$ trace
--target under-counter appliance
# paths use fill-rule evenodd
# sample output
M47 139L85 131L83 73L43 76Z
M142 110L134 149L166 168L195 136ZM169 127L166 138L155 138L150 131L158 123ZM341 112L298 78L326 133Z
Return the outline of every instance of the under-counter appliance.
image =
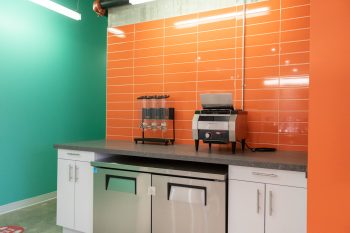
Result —
M94 169L94 233L105 233L226 233L226 210L227 166L190 163L149 159L133 158L122 156L116 156L105 160L92 162Z
M196 151L198 151L199 145L199 140L209 144L209 149L211 148L211 144L225 144L232 143L232 153L235 153L236 149L236 143L239 142L243 151L245 147L245 143L247 136L247 112L239 110L233 108L232 101L232 93L224 93L220 94L201 94L201 102L203 110L196 110L192 122L192 134L195 144Z

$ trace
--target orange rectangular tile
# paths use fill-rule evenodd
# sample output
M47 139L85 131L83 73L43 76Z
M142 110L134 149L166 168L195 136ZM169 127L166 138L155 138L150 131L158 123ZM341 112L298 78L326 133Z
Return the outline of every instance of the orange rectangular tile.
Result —
M133 123L132 119L107 119L106 122L107 126L110 127L132 127Z
M310 4L310 0L284 0L280 3L282 3L282 8L284 8L298 6L309 4Z
M119 68L121 69L117 68L119 69L107 69L107 76L109 77L113 77L128 76L132 76L133 74L133 68Z
M107 94L122 93L132 93L133 91L133 85L122 85L120 86L107 86Z
M207 71L212 70L210 71L217 70L230 70L235 69L235 60L231 59L229 59L227 60L209 61L203 62L199 62L198 65L198 70L201 71Z
M236 29L233 27L231 28L227 28L215 30L209 31L199 32L198 34L198 38L199 42L205 41L216 40L227 38L234 38L235 36Z
M282 122L308 122L308 112L306 111L301 111L297 112L291 111L286 111L284 112L280 112L279 115L279 121Z
M198 51L205 51L223 49L230 49L235 48L235 40L233 39L220 39L222 40L218 40L212 41L202 42L198 44Z
M133 50L134 48L134 42L125 42L127 43L116 44L112 44L108 45L108 52L115 52L120 51Z
M281 76L297 76L304 75L304 76L300 78L308 79L309 69L309 65L307 64L304 65L295 65L281 66ZM309 84L305 81L303 81L298 84L304 86L307 85Z
M145 66L158 65L162 65L163 63L163 56L155 56L157 57L152 57L138 58L134 59L134 66L136 67Z
M254 36L247 35L245 42L245 45L248 46L253 46L270 44L274 44L279 43L279 33L269 33L271 34L256 35L252 35Z
M131 111L125 111L110 109L107 108L107 110L106 117L109 118L127 119L132 119L133 115L133 112Z
M167 46L164 48L164 54L165 56L173 54L186 53L192 53L197 51L197 44L195 43L191 43L193 44L185 44L181 45Z
M196 102L194 101L186 101L178 102L180 101L176 101L172 103L168 103L171 104L172 104L177 111L194 111L196 108Z
M112 136L132 136L132 130L131 126L130 128L119 128L107 127L106 130L106 134Z
M195 63L179 63L177 64L173 64L165 65L164 69L164 73L173 73L190 72L195 72L197 69L197 64Z
M138 67L134 67L134 75L150 75L163 74L163 65L156 65L154 66Z
M220 50L208 51L202 51L198 52L198 59L203 62L213 60L230 59L234 59L235 57L235 51L237 51L233 48L229 48L231 49Z
M280 99L308 99L309 97L309 88L307 87L305 88L283 88L278 91L280 92L279 95Z
M196 83L194 82L181 82L177 83L166 83L164 86L164 90L167 94L169 92L182 91L196 91Z
M245 56L247 57L258 56L273 55L278 54L278 47L279 47L277 43L276 44L264 45L255 46L251 47L246 47L245 50Z
M110 52L108 51L107 55L107 59L108 61L115 60L128 59L132 59L133 57L133 51L131 50L127 51L114 52Z
M107 86L114 85L123 85L132 84L133 82L133 77L131 76L127 76L125 77L109 78L107 78Z
M185 139L177 138L175 142L176 144L189 145L193 145L194 142L192 138L190 139Z
M278 134L272 133L267 133L265 132L261 133L249 132L248 135L248 139L249 141L253 141L255 143L262 143L277 144L278 142Z
M235 14L237 9L236 5L231 7L223 8L221 9L211 10L203 12L200 12L198 15L198 17L202 18L205 17L209 17L222 18L227 19L224 17L219 17L222 16L226 16L228 14Z
M133 59L127 59L125 60L109 61L107 61L107 69L118 68L123 68L132 67L133 65Z
M307 145L308 143L308 137L307 135L299 134L280 134L279 137L279 143L285 145Z
M200 13L199 14L199 20L198 31L200 32L214 30L225 28L231 28L236 26L236 22L235 17L236 10L235 7L230 7L232 8L227 8L211 11Z
M106 101L108 102L119 101L125 101L132 102L134 99L133 94L111 94L107 93Z
M179 35L175 36L165 37L165 46L178 45L180 44L195 43L197 42L197 34L195 33L190 33L192 34Z
M134 88L134 93L139 93L139 94L140 96L144 94L140 94L141 93L162 93L163 91L163 84L159 83L160 84L151 84L135 85Z
M198 72L198 79L199 81L212 80L223 80L234 79L234 70L213 70L211 71L204 71Z
M297 29L299 30L285 31L281 32L281 42L295 41L302 40L308 40L310 37L310 30L308 29Z
M141 84L159 83L163 83L163 75L161 74L159 75L154 75L138 76L134 77L134 82L136 85Z
M248 113L248 118L247 116L248 121L252 121L269 122L274 122L278 121L278 111L269 111L263 110L265 111L254 110L250 110Z
M281 53L287 53L300 52L309 51L310 49L310 41L297 41L295 42L289 42L281 43Z
M234 86L234 81L232 80L223 80L221 81L214 81L198 82L198 91L209 91L213 90L228 91L233 90Z
M192 120L193 116L193 114L194 114L192 110L184 111L178 111L176 108L175 111L176 119L181 120ZM176 129L176 126L175 127Z
M162 47L164 44L163 38L155 38L151 39L143 40L139 41L135 41L135 49L141 49L157 47Z
M271 78L278 77L279 73L279 67L277 66L273 66L275 67L265 67L247 68L245 70L245 75L246 79L257 78ZM237 69L237 73L241 73L241 69Z
M162 28L158 29L156 29L144 31L138 32L135 33L135 39L136 41L149 39L156 38L163 38L164 36L164 29Z
M284 151L303 151L307 152L308 151L308 147L307 145L303 146L295 145L278 145L277 150Z
M305 52L301 53L285 54L281 55L281 64L288 65L298 64L309 63L310 59L310 53L308 52Z
M303 76L288 76L280 77L279 82L279 86L282 88L308 88L309 86L309 76L307 75Z
M106 140L116 140L127 141L131 141L133 140L132 136L128 136L114 135L106 135Z
M251 67L255 67L272 66L278 66L279 64L279 56L277 55L272 55L272 56L254 57L250 57L245 59L245 63L247 68Z
M172 55L168 55L164 57L164 63L167 64L179 63L196 62L197 60L197 53L196 53L192 52L194 53L178 54Z
M168 18L165 19L165 27L172 27L179 23L180 22L186 21L184 22L186 22L190 20L194 20L197 19L198 15L197 13L193 13L195 14L191 14L180 16Z
M273 21L271 22L267 22L259 24L249 25L246 26L245 30L246 35L254 35L270 33L279 32L280 30L280 22L278 21ZM238 34L239 36L239 31Z
M178 101L195 101L196 99L196 94L193 90L192 92L186 91L182 91L176 90L176 92L170 92L169 91L170 95L169 101L173 101L171 102ZM188 118L188 116L187 114L185 118L182 118L182 120L188 120L193 118ZM177 116L176 119L179 119Z
M119 35L109 34L108 38L107 45L116 44L124 43L126 42L130 42L134 41L135 35L134 37L134 33L129 33L131 34Z
M192 139L192 131L190 130L184 130L176 129L176 138L187 139L193 140Z
M180 73L168 74L164 74L164 81L165 83L174 82L181 82L196 81L197 77L197 73L195 72L188 72L184 73Z
M276 122L248 122L248 130L249 132L260 133L278 133L278 123Z
M280 111L307 111L308 109L308 105L309 101L307 100L285 100L281 99L279 102L279 107Z
M248 112L252 110L275 111L279 110L278 109L278 100L253 100L255 101L246 100L245 103L245 107Z
M165 24L164 23L164 19L159 19L161 20L156 20L144 22L139 23L135 24L135 30L136 32L148 30L163 28Z
M307 134L308 132L308 123L292 122L282 122L284 123L279 123L278 129L279 127L279 133L284 134Z
M128 24L130 25L125 25L114 27L112 27L121 31L126 34L130 33L134 33L135 31L135 25L133 24Z
M310 5L303 5L295 7L287 8L282 9L281 14L282 20L288 19L291 18L295 18L307 16L310 16Z
M281 23L281 30L283 31L299 29L304 28L309 28L310 26L310 17L306 17L302 18L295 18L286 20L282 20Z
M159 47L155 48L147 48L134 50L134 55L135 59L137 58L146 57L159 56L163 56L163 47Z
M246 25L259 24L265 22L275 21L279 21L280 19L280 11L278 10L274 10L272 11L268 11L268 12L257 15L256 15L253 17L247 17L246 20ZM236 23L239 23L241 26L242 24L241 20L240 20Z
M107 102L108 109L113 109L124 110L133 111L133 103L131 102Z
M181 35L189 34L193 34L197 32L197 28L196 26L192 27L179 28L174 26L172 27L166 27L165 30L165 36L168 37L176 36Z
M277 89L256 89L252 90L248 89L244 91L244 96L246 100L275 100L279 98L279 93ZM241 90L237 90L236 92L239 97L242 95L242 91Z
M249 11L255 11L260 8L268 8L270 10L279 10L281 6L280 1L281 0L264 0L266 1L261 1L249 3L246 6L246 10Z
M192 121L190 120L185 120L180 121L176 121L176 129L185 130L193 129L192 128Z

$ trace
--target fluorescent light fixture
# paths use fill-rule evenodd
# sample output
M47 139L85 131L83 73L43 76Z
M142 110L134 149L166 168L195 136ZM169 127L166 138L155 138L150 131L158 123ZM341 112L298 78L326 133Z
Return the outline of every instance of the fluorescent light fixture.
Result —
M175 28L185 28L192 27L204 24L222 21L235 19L236 18L241 17L244 15L244 11L239 11L241 12L235 12L217 15L207 17L203 17L198 19L189 20L181 21L174 23ZM269 12L270 8L268 7L260 7L262 8L258 8L246 11L246 16L247 18L265 15Z
M129 0L129 3L133 5L142 4L142 3L151 2L155 0Z
M124 31L121 30L116 28L111 28L111 27L107 29L107 31L113 34L117 37L122 38L126 38L126 36L124 32Z
M81 14L63 6L52 1L48 0L30 0L30 1L46 8L61 14L71 18L75 20L81 20Z

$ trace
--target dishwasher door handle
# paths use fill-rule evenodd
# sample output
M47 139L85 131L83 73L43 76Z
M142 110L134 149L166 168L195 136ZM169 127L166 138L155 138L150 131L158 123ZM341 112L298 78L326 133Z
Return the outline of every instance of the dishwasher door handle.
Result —
M176 201L185 202L193 204L202 204L206 206L207 204L207 187L203 186L199 186L183 184L172 183L168 183L168 194L167 196L169 201Z

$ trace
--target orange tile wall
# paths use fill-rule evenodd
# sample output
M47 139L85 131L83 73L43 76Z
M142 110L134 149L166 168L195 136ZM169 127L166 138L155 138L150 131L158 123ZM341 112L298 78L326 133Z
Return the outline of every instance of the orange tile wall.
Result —
M233 7L171 18L116 27L125 34L119 35L108 33L107 96L107 140L130 140L140 135L138 110L136 99L140 95L167 94L171 95L170 102L176 109L176 143L193 143L191 135L191 121L195 109L200 109L199 94L229 92L233 94L235 108L241 108L242 88L242 49L243 21L240 15L243 9L242 5ZM249 142L252 146L272 146L282 150L307 150L308 122L309 48L310 0L271 0L247 4L247 14L245 32L245 108L248 112ZM191 25L192 27L180 28L174 27L175 22L204 19L205 23ZM207 19L213 16L227 16L227 13L237 17L209 23ZM260 9L265 10L257 14Z

